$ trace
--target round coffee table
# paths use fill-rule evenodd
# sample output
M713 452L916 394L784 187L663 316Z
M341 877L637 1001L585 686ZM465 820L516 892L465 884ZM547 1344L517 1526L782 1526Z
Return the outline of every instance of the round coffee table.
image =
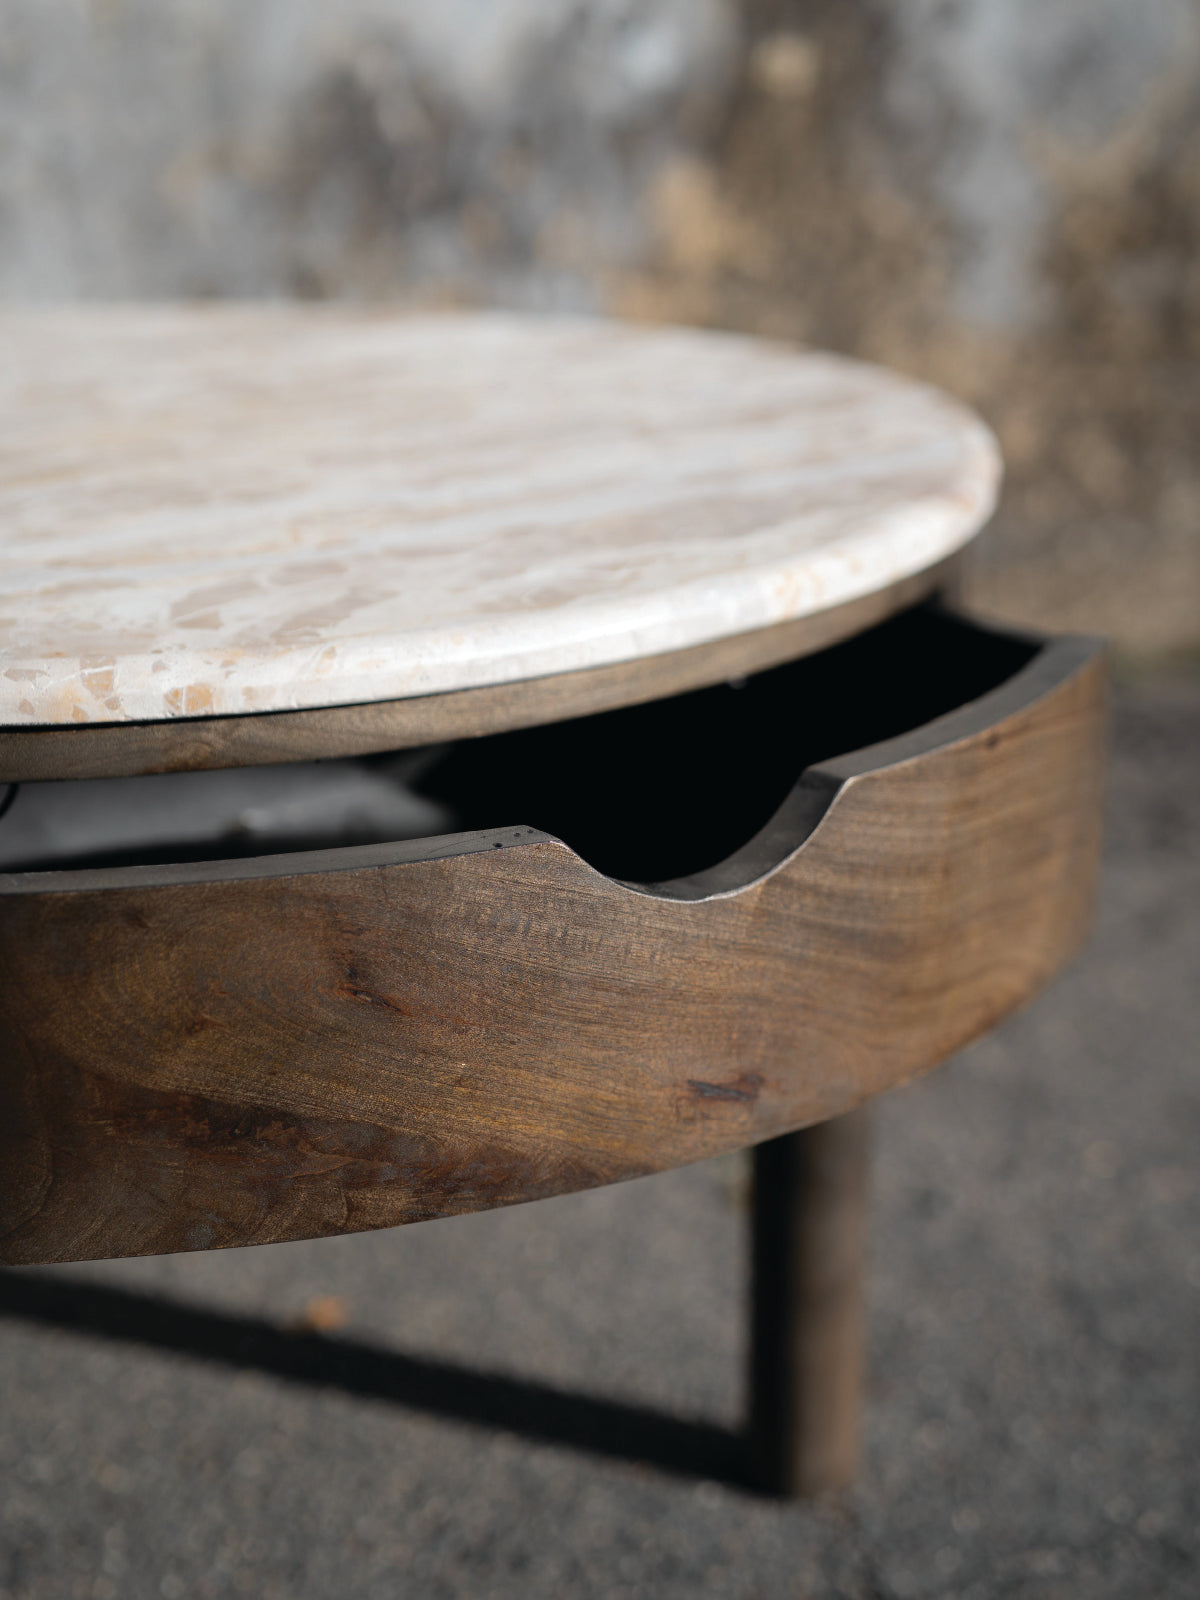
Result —
M852 1468L859 1359L864 1100L941 1061L1036 991L1078 944L1088 920L1097 845L1103 674L1094 642L1037 638L967 620L945 603L956 559L991 511L998 458L984 426L944 395L872 367L715 334L499 315L408 316L352 310L205 307L7 313L0 415L0 782L10 786L0 833L0 940L8 979L0 1000L0 1235L8 1262L66 1261L260 1243L375 1228L570 1192L757 1145L751 1435L759 1482L801 1492L843 1483Z

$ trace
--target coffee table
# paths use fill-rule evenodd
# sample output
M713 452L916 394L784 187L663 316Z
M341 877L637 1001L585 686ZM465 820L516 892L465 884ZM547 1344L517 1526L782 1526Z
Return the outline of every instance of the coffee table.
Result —
M10 786L0 830L0 1257L21 1265L223 1247L345 1233L544 1198L755 1146L750 1436L759 1483L785 1493L837 1488L853 1473L861 1364L861 1263L866 1167L863 1102L943 1060L1035 993L1077 946L1088 924L1097 850L1104 686L1094 641L1041 638L965 618L952 605L956 563L994 503L998 455L983 424L944 395L874 367L718 334L494 314L409 315L358 309L205 306L8 312L0 320L0 782Z

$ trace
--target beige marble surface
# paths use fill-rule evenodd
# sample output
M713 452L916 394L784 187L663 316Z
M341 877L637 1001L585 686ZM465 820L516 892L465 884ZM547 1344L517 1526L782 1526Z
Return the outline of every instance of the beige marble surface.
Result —
M865 365L714 334L507 315L402 315L352 309L229 307L11 310L0 316L0 724L156 719L320 706L473 687L636 658L811 614L889 585L961 548L990 513L999 471L994 441L976 417L934 391Z

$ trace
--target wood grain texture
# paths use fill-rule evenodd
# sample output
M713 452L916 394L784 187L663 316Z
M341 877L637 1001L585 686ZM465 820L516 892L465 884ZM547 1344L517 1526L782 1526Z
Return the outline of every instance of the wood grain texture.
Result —
M834 1116L944 1059L1034 993L1079 943L1089 920L1098 840L1104 670L1095 645L1067 640L1048 646L1001 688L911 734L811 769L762 834L712 873L650 892L605 879L555 838L520 829L292 857L0 878L0 1104L0 1256L12 1263L58 1261L258 1243L368 1229L539 1198L669 1168Z
M0 783L88 779L342 758L480 736L641 703L742 676L818 651L854 635L954 582L960 558L953 557L872 593L812 615L691 648L643 657L639 660L518 682L389 701L298 711L147 722L77 724L63 727L0 727Z

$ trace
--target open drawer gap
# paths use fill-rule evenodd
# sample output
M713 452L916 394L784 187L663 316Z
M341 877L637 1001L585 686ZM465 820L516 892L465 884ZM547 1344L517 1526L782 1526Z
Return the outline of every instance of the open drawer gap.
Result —
M399 840L522 824L558 836L600 872L631 883L657 883L705 871L739 850L770 820L807 767L920 727L1005 683L1037 654L1037 643L983 627L924 604L836 647L734 683L558 723L435 747L352 760L23 786L0 824L0 870L56 870L218 860Z

